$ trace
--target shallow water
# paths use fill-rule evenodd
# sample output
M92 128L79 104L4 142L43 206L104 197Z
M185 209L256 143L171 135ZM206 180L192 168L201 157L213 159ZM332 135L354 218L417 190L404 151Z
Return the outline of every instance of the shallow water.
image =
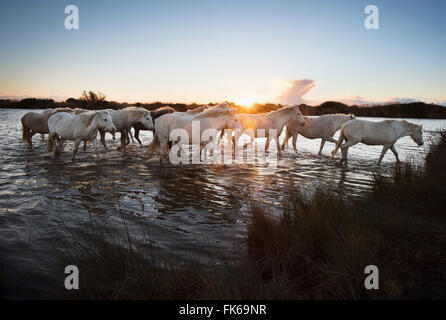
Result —
M388 151L380 168L374 166L382 148L359 145L350 148L348 167L341 167L329 157L334 144L326 143L322 158L317 156L320 140L309 140L299 136L297 155L289 147L275 166L256 164L226 165L160 165L157 158L146 161L142 156L144 149L139 147L136 142L130 145L124 153L116 151L117 142L107 137L107 143L112 151L102 154L96 162L90 146L86 152L80 151L75 162L70 161L71 144L67 143L63 154L57 159L46 153L46 142L40 141L40 136L34 136L34 150L30 151L21 140L20 117L29 110L0 110L0 251L4 288L0 294L7 298L48 297L46 281L50 268L56 262L54 251L67 249L61 225L62 221L71 230L84 230L89 227L90 215L104 217L115 229L121 229L124 218L131 232L138 233L142 226L148 226L152 243L169 253L181 258L211 254L215 256L225 256L232 251L244 236L246 215L249 211L250 199L270 207L272 212L279 212L282 205L282 200L291 186L297 186L304 192L311 192L317 188L336 187L340 194L359 197L369 190L374 170L389 172L394 166L393 153ZM402 161L412 158L421 162L427 149L427 144L419 148L409 137L398 140L396 147ZM424 126L426 142L441 129L446 129L446 120L433 120L409 119ZM153 135L148 132L141 132L143 144L147 146Z

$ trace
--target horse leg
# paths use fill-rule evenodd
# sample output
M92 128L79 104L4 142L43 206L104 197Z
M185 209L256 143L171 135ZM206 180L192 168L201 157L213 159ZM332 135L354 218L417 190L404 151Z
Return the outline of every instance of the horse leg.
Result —
M276 144L276 145L278 156L281 156L281 151L279 139L279 136L277 136L273 138L275 140Z
M64 148L64 144L65 140L63 138L59 138L58 151L60 153L62 152Z
M270 142L270 138L268 134L267 137L267 139L265 145L265 155L269 147Z
M31 150L33 147L32 143L32 139L33 135L34 135L38 132L32 132L34 131L30 130L28 135L27 137L27 141L30 147Z
M200 158L201 160L201 155L203 152L203 164L206 164L207 162L207 147L206 149L205 145L200 144L199 146L200 150Z
M291 137L289 132L288 128L287 128L285 137L282 144L281 148L282 152L285 148L285 147L288 143L289 138Z
M43 133L39 134L41 135L41 141L44 141L44 134Z
M106 151L108 151L108 149L105 142L105 131L100 130L99 132L100 134L100 141Z
M324 138L322 138L319 151L318 154L320 157L321 155L324 145L326 141Z
M130 142L129 134L129 130L125 130L125 136L124 134L125 141L125 145L128 145Z
M52 139L54 143L54 155L56 156L60 154L62 149L63 140L56 134L52 137Z
M294 136L293 134L292 141L293 149L296 154L297 151L296 144L298 136L298 134L297 132Z
M234 154L235 155L237 145L238 141L238 139L236 139L235 135L233 136L231 136L231 142L229 142L229 143L233 142L232 143Z
M400 162L397 151L396 150L394 145L393 144L390 148L390 149L393 153L395 155L396 161L399 163Z
M126 147L129 143L130 145L130 137L129 139L130 134L130 130L126 130L125 133L124 137L125 139L125 145Z
M381 164L381 162L384 156L390 147L391 146L384 145L380 156L378 160L377 165Z
M162 140L160 140L160 163L162 163L164 159L168 158L167 157L168 151L167 152L168 146L168 145L166 141Z
M224 130L223 128L219 134L217 134L217 141L216 139L217 144L220 144L220 142L225 132L225 128Z
M99 155L97 145L97 138L94 138L92 141L92 143L95 155L96 156L96 160L100 159L99 158Z
M83 151L85 152L87 149L87 140L84 140Z
M341 161L341 165L345 160L346 164L348 160L347 157L349 147L350 147L358 143L359 142L350 141L348 141L342 145L341 146L342 156Z
M324 139L327 141L337 144L338 142L337 140L332 137L334 136L329 136L331 137L325 137Z
M127 145L131 143L129 142L133 142L133 138L131 133L131 129L128 129L126 137L126 143Z
M342 164L344 161L347 165L348 160L347 156L349 147L345 147L347 148L343 148L341 149L342 157L340 163Z
M78 151L78 148L81 142L81 140L75 140L74 145L72 157L72 161L76 160L75 159L75 156Z
M30 149L32 149L32 144L30 144L29 137L29 136L31 132L31 130L24 125L22 125L22 140L27 142Z
M32 135L30 130L27 134L26 139L26 140L28 144L30 149L34 148L33 147L32 142Z
M125 138L126 134L127 134L125 130L120 132L120 140L121 144L117 149L118 151L122 150L125 146Z
M334 139L333 136L331 136L323 138L323 142L325 140L324 144L327 141L334 143L336 146L338 142L338 140ZM319 154L320 156L323 148L322 141L321 143L321 148L319 152Z
M135 130L134 135L135 139L139 142L140 145L142 145L142 143L140 139L139 138L139 134L140 130L138 129L133 129Z
M48 146L47 148L48 152L54 152L54 155L56 155L55 141L54 139L55 133L50 133L48 139Z

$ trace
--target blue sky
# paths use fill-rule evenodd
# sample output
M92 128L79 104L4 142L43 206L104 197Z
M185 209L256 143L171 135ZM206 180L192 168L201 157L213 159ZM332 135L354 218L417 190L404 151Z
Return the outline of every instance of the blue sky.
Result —
M445 57L446 41L446 1L353 0L257 1L113 1L59 1L17 1L0 4L0 96L78 97L83 90L102 91L110 99L133 102L161 100L166 101L203 102L227 100L243 102L259 101L316 102L333 99L354 102L376 102L394 99L419 99L427 101L446 101L446 61ZM364 7L373 3L379 8L380 30L367 30L364 26ZM71 3L79 8L79 30L66 30L64 7Z

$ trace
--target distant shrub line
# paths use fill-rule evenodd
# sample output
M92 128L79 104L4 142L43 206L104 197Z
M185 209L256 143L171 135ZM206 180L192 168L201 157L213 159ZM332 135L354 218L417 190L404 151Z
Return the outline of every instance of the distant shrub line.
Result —
M433 104L427 104L422 102L404 103L397 103L381 105L365 106L354 105L350 106L339 102L332 101L328 101L316 106L309 106L302 103L299 107L304 115L319 115L335 113L343 113L347 114L351 113L357 116L368 117L411 118L419 118L446 119L446 107ZM106 101L104 95L92 92L88 93L84 92L82 97L78 99L70 98L63 102L57 102L51 99L47 99L27 98L19 101L11 100L0 100L0 108L27 109L39 109L65 107L74 108L82 108L94 110L105 109L121 109L132 105L145 108L148 110L154 110L160 107L168 105L181 112L194 109L204 105L193 103L189 104L181 103L156 102L148 103L121 103L114 101ZM238 109L240 113L262 113L276 110L283 106L279 104L255 104L249 108L230 103L234 107ZM212 103L208 105L215 105L218 103Z

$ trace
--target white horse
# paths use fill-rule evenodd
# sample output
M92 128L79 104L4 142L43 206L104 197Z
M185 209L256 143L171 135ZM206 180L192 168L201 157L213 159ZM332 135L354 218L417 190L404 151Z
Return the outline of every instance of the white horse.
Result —
M236 114L241 123L245 133L249 135L252 143L257 135L257 129L264 129L267 140L265 144L265 153L268 149L271 139L275 139L276 141L278 153L280 154L280 147L278 139L285 125L294 120L298 125L303 126L305 125L305 120L298 106L289 106L264 114ZM277 130L277 136L271 138L269 135L271 129ZM236 146L240 137L235 137L234 142L234 146ZM226 130L229 134L231 136L230 130ZM222 131L220 138L224 134Z
M161 156L160 161L167 159L170 134L173 129L184 129L187 133L189 137L189 141L180 141L176 144L193 144L192 137L192 125L194 121L199 122L200 128L200 156L203 147L208 143L201 140L203 131L210 129L214 129L217 131L226 128L242 129L241 123L235 116L235 111L229 107L226 103L224 103L217 106L208 108L201 112L196 113L190 112L176 112L163 115L156 119L155 124L155 129L154 138L148 147L146 152L146 156L150 155L158 145L160 148Z
M135 125L138 124L146 130L153 130L154 128L152 117L150 111L140 107L127 107L127 108L116 110L111 109L107 109L111 116L117 132L118 130L121 135L121 144L118 148L119 151L127 146L126 145L130 143L129 134L130 129ZM105 140L105 132L100 131L101 141L106 149Z
M322 138L318 155L320 155L327 140L336 144L338 141L333 138L334 134L340 129L343 124L355 118L353 114L348 115L336 114L329 114L327 115L322 115L316 118L308 117L304 117L305 121L305 126L300 126L300 124L294 121L286 124L286 133L285 138L283 141L281 149L283 150L292 136L292 143L294 151L296 152L296 142L299 134L308 139L315 139Z
M71 113L61 112L52 115L48 120L49 135L48 144L48 152L52 152L54 148L55 156L62 149L63 141L66 140L75 140L74 144L72 160L74 160L80 143L83 141L88 140L92 141L93 146L97 157L98 157L97 144L97 138L98 130L100 129L104 131L115 132L116 128L113 123L112 119L107 111L92 111L75 115ZM55 145L57 139L59 142L59 146Z
M398 163L399 161L397 152L395 149L394 145L397 140L405 136L410 136L411 139L420 146L424 145L422 126L414 124L404 120L386 120L377 122L355 119L344 124L341 128L340 136L336 146L332 153L332 159L340 147L342 151L342 157L341 162L348 162L347 158L348 148L360 142L369 145L384 145L377 164L380 164L386 152L390 149L395 156ZM344 138L347 141L342 145Z
M41 112L29 112L24 115L21 119L22 125L22 139L28 143L30 149L32 149L32 136L38 133L41 134L42 140L43 141L44 134L48 134L49 133L47 121L52 115L58 112L71 112L71 109L67 108L59 108L53 109L45 110Z

